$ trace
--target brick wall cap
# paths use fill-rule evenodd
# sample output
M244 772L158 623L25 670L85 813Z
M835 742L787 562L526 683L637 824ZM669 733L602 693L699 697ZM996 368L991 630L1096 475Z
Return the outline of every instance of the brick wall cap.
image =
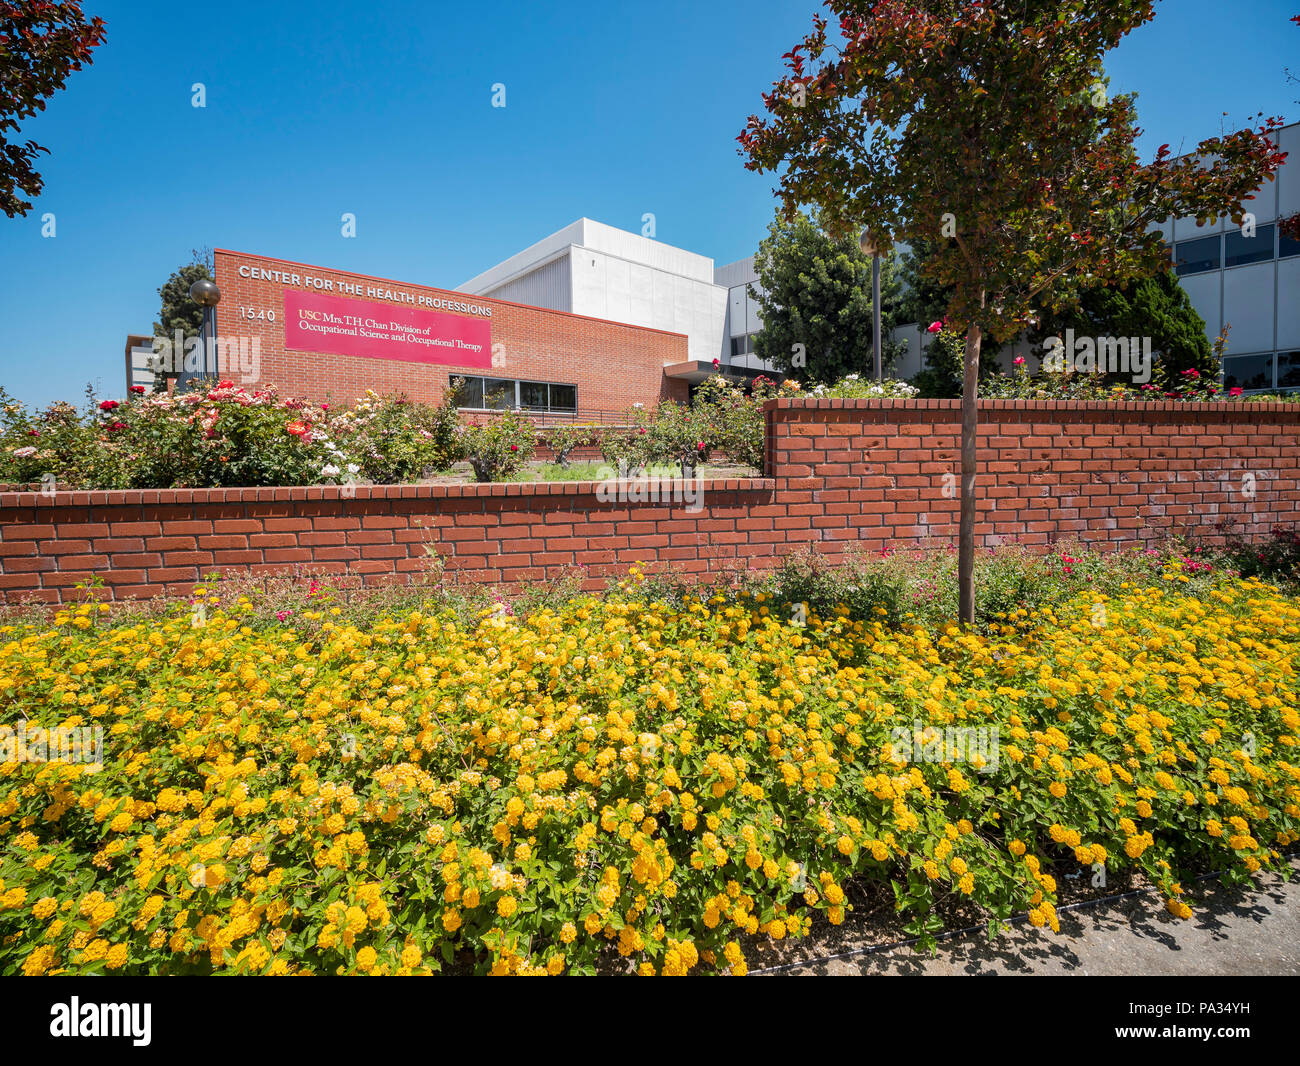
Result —
M1272 421L1288 422L1300 421L1300 403L1220 401L1194 403L1170 401L1093 401L1025 399L979 399L978 410L992 414L1004 412L1026 412L1088 414L1116 414L1128 417L1137 416L1136 421L1151 420L1150 416L1158 416L1158 420L1195 421L1199 418L1245 422ZM871 399L819 398L781 398L768 399L764 404L763 412L780 411L860 410L865 411L961 411L961 401L954 399L889 398Z
M344 514L350 502L386 499L423 500L520 496L546 496L593 495L602 485L619 484L634 485L644 482L612 480L608 482L593 481L474 483L443 485L383 485L355 486L352 497L343 497L343 486L310 486L78 491L60 491L50 496L37 491L0 491L0 508L53 508L116 506L152 507L179 504L210 505L339 500ZM695 481L672 478L655 479L650 483L662 486L692 484L704 491L772 491L776 483L771 477L699 479Z

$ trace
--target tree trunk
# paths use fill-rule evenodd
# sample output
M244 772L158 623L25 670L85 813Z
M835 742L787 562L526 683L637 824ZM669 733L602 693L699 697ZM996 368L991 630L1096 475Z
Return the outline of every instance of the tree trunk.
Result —
M975 622L974 576L977 450L976 446L978 417L977 402L980 348L982 335L980 322L973 322L968 326L966 338L962 408L961 453L961 491L959 537L959 619L966 626ZM981 291L979 305L984 307L984 295Z

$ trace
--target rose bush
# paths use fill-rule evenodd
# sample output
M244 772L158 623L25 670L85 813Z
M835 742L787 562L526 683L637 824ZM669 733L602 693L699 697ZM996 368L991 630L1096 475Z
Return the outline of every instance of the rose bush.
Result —
M831 385L814 385L805 394L811 398L881 399L888 398L910 398L918 395L919 389L912 384L896 379L884 379L878 382L873 379L863 379L854 373Z
M548 427L539 434L540 439L554 454L556 463L562 468L567 470L570 465L570 455L578 448L596 446L600 444L603 434L601 427L589 424L571 424L567 423Z
M79 418L68 404L55 404L40 415L29 415L13 402L4 403L5 421L0 426L0 480L23 484L52 474L57 487L106 489L320 484L342 481L340 463L346 461L330 434L326 409L294 398L280 399L273 388L249 391L228 381L177 395L131 393L127 400L92 402L86 415Z
M507 410L487 417L478 424L459 423L455 430L455 455L470 463L477 481L482 483L507 480L517 473L532 456L536 446L537 432L533 424L517 410Z
M332 420L331 427L356 467L357 477L379 484L392 484L413 481L448 470L459 457L457 436L458 414L453 403L448 402L452 389L448 387L442 404L415 403L404 396L380 396L371 389L354 407Z

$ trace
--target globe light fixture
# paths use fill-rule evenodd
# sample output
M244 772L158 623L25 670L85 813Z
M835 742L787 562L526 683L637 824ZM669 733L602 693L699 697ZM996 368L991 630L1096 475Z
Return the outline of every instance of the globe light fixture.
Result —
M191 286L189 292L191 298L197 303L204 307L215 307L221 299L221 292L215 282L209 279L200 279Z

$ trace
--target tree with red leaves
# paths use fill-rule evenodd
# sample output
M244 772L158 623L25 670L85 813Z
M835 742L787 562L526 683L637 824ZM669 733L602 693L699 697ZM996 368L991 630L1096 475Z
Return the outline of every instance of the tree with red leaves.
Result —
M91 62L91 51L105 40L105 23L98 17L86 21L79 1L56 3L45 0L0 1L0 208L9 218L26 214L33 204L22 197L39 195L45 183L33 165L38 154L49 150L29 139L21 144L10 140L22 121L45 109L46 100L64 87L69 73Z
M974 622L977 388L982 337L1010 340L1046 310L1070 304L1082 286L1153 274L1168 266L1169 252L1156 226L1172 215L1208 221L1227 213L1239 225L1246 211L1241 202L1274 174L1283 157L1268 136L1282 121L1204 141L1193 154L1176 158L1164 144L1147 165L1137 159L1135 97L1106 95L1102 59L1125 35L1155 17L1151 0L844 0L827 0L838 30L816 15L811 33L785 56L788 71L763 98L767 115L752 117L738 139L749 170L779 173L778 193L787 212L812 204L829 227L851 233L864 226L884 248L899 240L936 247L923 272L938 284L953 286L947 325L965 333L959 552L960 618Z

